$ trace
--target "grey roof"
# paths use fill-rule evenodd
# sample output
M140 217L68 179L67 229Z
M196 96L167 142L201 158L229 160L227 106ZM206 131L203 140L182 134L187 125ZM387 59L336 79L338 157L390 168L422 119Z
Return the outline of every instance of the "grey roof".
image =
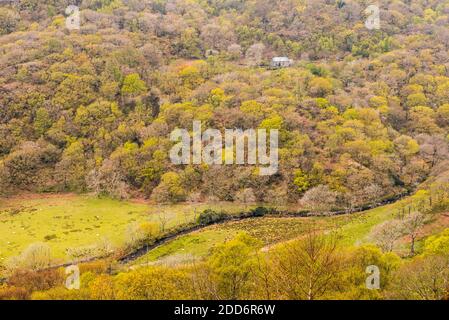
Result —
M290 59L287 57L274 57L273 60L275 62L290 62Z

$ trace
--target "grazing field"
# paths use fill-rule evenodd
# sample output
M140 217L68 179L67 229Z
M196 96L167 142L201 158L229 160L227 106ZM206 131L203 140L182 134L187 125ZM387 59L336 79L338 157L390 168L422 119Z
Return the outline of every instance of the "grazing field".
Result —
M174 264L205 256L209 253L212 248L234 238L240 232L245 232L254 237L262 241L265 246L269 246L279 242L286 241L297 237L314 228L328 229L333 222L335 218L286 218L267 217L263 218L254 218L238 221L234 221L218 225L211 226L204 229L178 238L152 250L146 255L133 262L133 264L159 263Z
M340 244L344 246L359 245L370 242L369 236L373 227L383 222L393 219L397 209L401 206L401 202L384 206L363 212L338 216L324 217L292 218L275 218L271 217L257 218L239 221L235 221L209 227L178 238L152 250L146 255L136 260L133 264L159 263L166 264L176 264L206 256L210 253L211 249L227 240L233 239L238 232L245 232L262 241L266 250L271 246L303 236L306 232L315 231L324 231L337 230L341 236Z
M4 199L0 199L0 261L2 262L13 256L20 254L31 243L42 242L46 243L51 247L53 256L62 261L67 261L66 249L95 244L106 239L116 246L124 244L126 230L129 225L135 222L152 221L160 224L164 221L166 229L192 221L199 213L207 208L222 209L230 212L237 211L243 207L237 205L225 203L207 205L201 204L190 205L186 204L163 206L150 205L142 201L120 201L103 198L68 194L64 195L31 195Z
M208 208L234 213L249 208L241 205L231 203L201 204L154 205L141 201L120 201L83 195L66 194L64 195L27 195L19 197L0 199L0 261L5 262L8 258L20 254L28 245L38 242L45 242L51 247L53 256L61 262L68 262L67 249L92 245L107 239L114 247L120 247L125 243L126 231L131 224L149 221L164 225L167 230L176 226L191 222L204 210ZM373 227L385 221L393 219L402 202L398 202L360 213L329 217L287 218L267 217L235 221L213 226L179 237L156 248L132 263L133 264L159 263L176 264L192 259L207 256L212 248L231 239L240 232L245 232L262 241L267 249L274 245L300 237L311 230L337 230L341 233L341 245L356 245L369 242L369 235Z

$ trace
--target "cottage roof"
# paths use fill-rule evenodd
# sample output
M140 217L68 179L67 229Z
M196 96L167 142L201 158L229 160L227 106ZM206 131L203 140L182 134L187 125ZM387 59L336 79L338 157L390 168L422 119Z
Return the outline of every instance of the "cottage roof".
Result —
M290 62L290 59L287 57L274 57L273 60L273 62Z

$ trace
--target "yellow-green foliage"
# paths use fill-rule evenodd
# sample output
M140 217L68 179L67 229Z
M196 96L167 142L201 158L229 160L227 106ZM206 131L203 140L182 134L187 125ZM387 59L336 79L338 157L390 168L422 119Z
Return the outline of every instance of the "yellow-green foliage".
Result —
M449 252L449 229L447 229L442 232L436 235L431 236L425 240L424 249L424 253L425 255L429 255L448 254Z

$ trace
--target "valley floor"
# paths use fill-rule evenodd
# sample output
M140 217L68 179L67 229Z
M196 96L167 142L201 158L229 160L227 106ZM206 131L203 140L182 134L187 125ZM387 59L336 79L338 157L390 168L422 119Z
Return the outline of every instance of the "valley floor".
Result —
M86 195L66 194L49 194L45 195L25 194L21 196L0 199L0 261L4 263L13 256L17 256L32 243L41 242L48 244L57 263L68 263L70 259L67 254L68 249L94 245L106 240L116 249L124 244L131 225L149 221L162 225L166 230L192 223L204 209L222 210L230 213L248 210L249 206L232 203L194 204L182 204L165 206L150 204L142 200L120 201ZM163 243L128 264L132 266L159 264L178 264L207 256L212 248L231 239L241 232L245 232L263 242L266 250L279 243L299 238L311 230L337 230L341 236L341 244L346 245L356 245L370 242L369 235L373 227L385 221L394 219L401 202L391 204L356 214L328 217L274 217L254 218L224 223L207 227L181 235ZM449 225L449 216L442 214L423 231L422 237L442 230Z
M53 255L61 262L66 262L68 258L66 254L66 249L92 245L106 240L114 246L122 246L125 240L127 230L132 224L149 221L159 224L163 223L165 228L169 229L182 224L192 222L200 212L208 208L224 210L228 212L232 212L244 209L245 206L228 203L206 204L185 204L165 206L148 204L143 201L120 201L104 198L98 198L87 195L63 194L57 195L53 194L48 195L27 194L10 198L0 198L0 261L4 261L13 256L20 254L28 245L38 242L45 242L51 247Z

